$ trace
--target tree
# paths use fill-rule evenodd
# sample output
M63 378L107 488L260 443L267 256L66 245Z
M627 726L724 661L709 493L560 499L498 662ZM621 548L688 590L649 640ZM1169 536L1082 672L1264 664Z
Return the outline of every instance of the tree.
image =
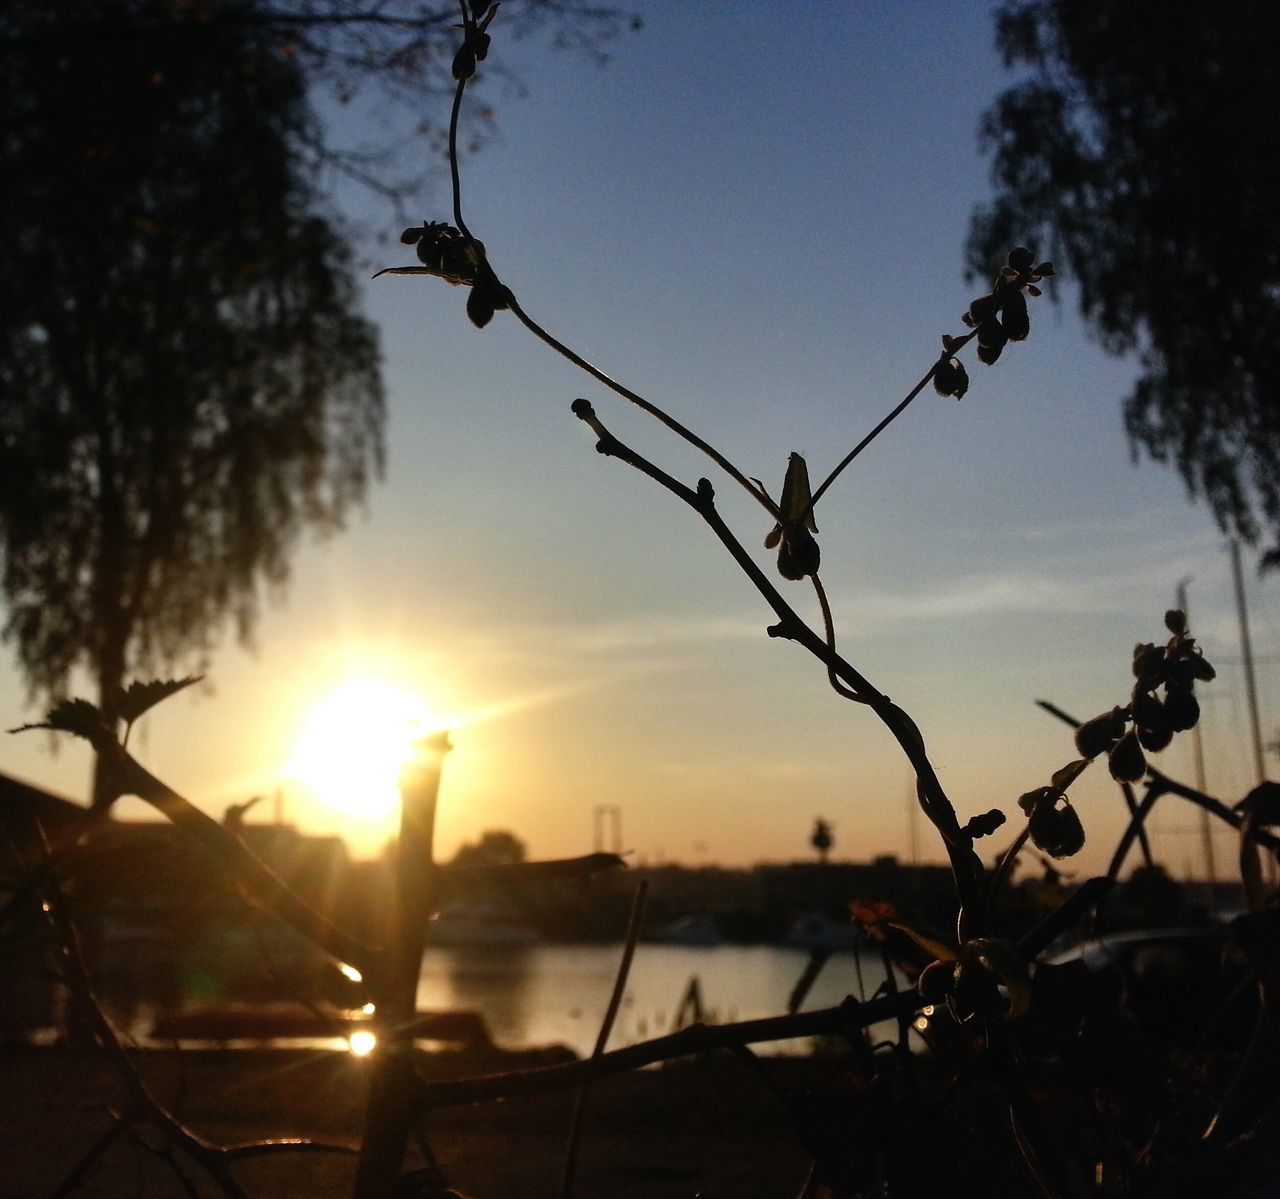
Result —
M383 402L376 331L358 313L347 247L303 167L300 145L315 134L301 70L252 22L174 20L163 38L148 34L148 23L185 8L168 0L85 0L74 6L11 5L0 18L0 230L0 290L8 298L0 316L0 534L8 615L5 627L34 696L58 693L78 666L92 671L103 713L112 721L125 671L201 660L228 616L247 637L264 591L285 582L289 552L305 527L334 531L382 465Z
M1280 293L1280 134L1273 114L1280 110L1280 8L1264 0L1179 8L1175 20L1146 6L1094 0L1006 0L997 11L997 41L1007 66L1029 68L1032 76L1005 91L982 121L982 140L993 159L994 201L973 216L969 250L971 271L990 274L1009 239L1036 237L1041 256L1054 258L1079 285L1080 310L1106 350L1137 353L1143 373L1123 406L1131 448L1177 466L1192 494L1206 499L1222 529L1263 547L1263 568L1280 566Z
M823 818L815 818L813 829L810 838L810 844L818 854L820 863L825 865L829 854L834 845L833 825Z
M520 864L526 860L526 846L520 838L507 830L492 830L483 832L477 843L466 843L459 848L451 863L456 866L500 866Z

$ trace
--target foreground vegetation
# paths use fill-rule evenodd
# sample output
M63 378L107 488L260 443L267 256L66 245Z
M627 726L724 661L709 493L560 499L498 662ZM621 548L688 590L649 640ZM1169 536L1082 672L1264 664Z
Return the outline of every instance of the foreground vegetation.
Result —
M750 1046L804 1035L836 1048L836 1070L799 1088L760 1070L760 1105L812 1163L802 1199L1044 1193L1049 1196L1198 1194L1267 1175L1266 1121L1275 1104L1280 930L1264 863L1278 847L1268 827L1280 818L1278 788L1268 783L1230 806L1162 774L1151 758L1199 720L1196 684L1214 676L1180 611L1135 620L1136 648L1103 685L1109 706L1081 721L1064 712L1064 765L1004 808L961 813L933 769L923 731L837 648L837 622L820 580L817 504L876 439L925 389L960 399L972 387L963 353L990 367L1031 332L1029 303L1054 268L1023 246L1012 247L908 394L813 488L804 458L792 452L779 490L771 491L670 413L589 363L530 316L465 218L457 145L458 122L476 67L489 53L494 8L463 3L451 126L452 220L426 220L401 235L418 260L389 272L433 277L463 288L474 325L515 318L541 342L707 457L715 477L681 480L630 446L585 398L571 405L602 455L643 475L700 521L772 613L767 635L789 642L816 662L815 676L856 719L880 722L912 768L919 805L948 861L953 892L947 928L922 928L886 903L855 905L855 916L881 947L889 982L878 994L822 1010L802 1012L803 979L789 1012L761 1020L688 1028L623 1049L605 1050L642 923L647 889L637 886L613 999L590 1059L459 1078L431 1077L415 1051L415 1000L426 922L443 898L484 886L589 878L621 865L613 855L488 867L440 866L434 861L434 816L447 741L425 741L405 777L394 896L380 937L362 936L308 904L254 855L232 829L214 821L141 765L128 749L129 730L146 711L193 681L136 683L115 693L107 711L81 700L62 702L40 726L85 738L100 761L98 803L54 844L36 827L4 915L49 921L59 979L71 995L72 1026L103 1049L124 1093L102 1133L59 1185L62 1194L91 1179L96 1161L133 1137L152 1147L191 1194L208 1185L231 1197L248 1194L244 1163L284 1153L351 1155L350 1189L357 1199L452 1193L430 1146L442 1111L482 1102L573 1092L560 1192L577 1191L584 1119L593 1084L605 1076L712 1050L729 1050L755 1071ZM378 1043L367 1063L358 1150L336 1141L223 1143L189 1128L141 1074L96 1000L61 879L61 860L122 794L139 796L186 833L241 891L358 976ZM1122 977L1080 961L1050 964L1045 953L1062 935L1096 923L1129 856L1143 850L1145 822L1168 796L1195 805L1239 831L1241 872L1248 908L1227 930L1234 977ZM1088 769L1110 771L1131 815L1105 875L1083 883L1029 929L1017 929L1009 900L1012 863L1028 845L1055 860L1076 855L1087 835L1069 790ZM716 486L741 487L764 514L750 534L776 555L776 578L719 513ZM1213 1008L1174 1020L1193 981ZM1012 818L1017 830L998 850L987 850ZM870 1030L888 1019L898 1035L877 1041ZM793 595L812 605L815 618L805 619ZM726 1151L708 1137L702 1152Z

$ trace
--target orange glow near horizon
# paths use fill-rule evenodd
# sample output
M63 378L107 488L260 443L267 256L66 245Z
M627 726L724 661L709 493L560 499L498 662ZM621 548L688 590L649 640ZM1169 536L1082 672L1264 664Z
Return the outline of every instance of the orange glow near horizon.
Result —
M367 822L386 822L397 812L399 803L398 777L417 738L446 727L446 721L434 713L423 700L409 690L381 680L361 676L349 680L311 707L286 768L287 777L304 787L310 796L334 812Z

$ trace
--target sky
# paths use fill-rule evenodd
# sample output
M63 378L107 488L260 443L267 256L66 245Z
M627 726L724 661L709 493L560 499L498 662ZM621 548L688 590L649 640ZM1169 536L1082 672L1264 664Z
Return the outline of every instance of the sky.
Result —
M364 285L365 311L380 327L389 400L387 476L341 535L298 551L288 589L261 621L252 649L225 640L203 683L145 718L134 746L149 767L208 811L281 788L286 818L372 854L391 831L385 804L362 798L331 808L299 778L297 746L318 704L358 677L407 692L454 730L438 815L441 856L488 829L513 829L538 857L590 851L596 805L617 805L631 860L743 865L805 857L815 816L834 823L836 858L942 861L938 836L912 811L909 767L872 714L833 695L816 660L763 632L774 617L698 517L634 470L600 456L569 404L586 396L614 433L686 483L711 476L724 518L772 572L767 516L705 459L536 341L506 313L479 332L465 318L465 293L435 279L385 277ZM971 209L991 192L976 133L982 112L1011 80L995 54L987 4L905 3L642 5L646 27L613 43L604 66L531 37L512 41L496 20L491 60L509 66L524 86L483 73L468 96L497 108L498 139L463 165L464 212L498 272L533 317L602 368L661 405L778 493L790 452L804 454L815 482L895 405L928 368L979 286L964 282L963 251ZM1085 719L1126 700L1133 643L1159 639L1179 581L1187 579L1192 628L1221 674L1201 695L1209 790L1232 803L1255 783L1229 556L1217 527L1170 469L1130 458L1120 412L1136 366L1104 355L1081 328L1068 279L1059 305L1032 300L1032 336L987 369L965 354L973 385L960 403L926 391L825 496L815 513L841 653L915 718L961 819L995 806L1016 817L1016 799L1075 756L1069 730L1034 706L1043 697ZM4 741L0 771L82 798L91 768L85 748L29 733ZM1246 568L1264 736L1280 728L1280 582ZM1100 871L1122 827L1122 798L1098 765L1071 789L1089 840L1067 869ZM1201 868L1197 820L1170 799L1153 819L1157 857L1178 877ZM411 262L383 200L343 189L340 200L353 226L392 234L360 251L379 266ZM0 676L3 727L37 718L8 650ZM449 219L447 180L441 174L412 206L414 218ZM1193 780L1187 736L1156 760L1162 771ZM319 734L343 761L359 713ZM779 581L803 616L821 621L809 587ZM413 114L375 113L380 135L402 118L409 163ZM1230 838L1214 841L1220 874L1234 856ZM358 139L360 116L332 117Z

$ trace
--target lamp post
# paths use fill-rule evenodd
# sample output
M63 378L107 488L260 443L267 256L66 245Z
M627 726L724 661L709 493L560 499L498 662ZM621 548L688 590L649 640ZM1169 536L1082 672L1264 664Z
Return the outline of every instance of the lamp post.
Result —
M394 889L392 917L377 976L370 980L378 1040L369 1062L369 1094L355 1184L356 1199L380 1199L391 1192L401 1171L408 1137L412 1128L413 1060L417 989L427 922L435 905L437 868L433 859L435 813L444 758L451 747L447 731L419 738L400 773L401 814L399 835L394 853Z

